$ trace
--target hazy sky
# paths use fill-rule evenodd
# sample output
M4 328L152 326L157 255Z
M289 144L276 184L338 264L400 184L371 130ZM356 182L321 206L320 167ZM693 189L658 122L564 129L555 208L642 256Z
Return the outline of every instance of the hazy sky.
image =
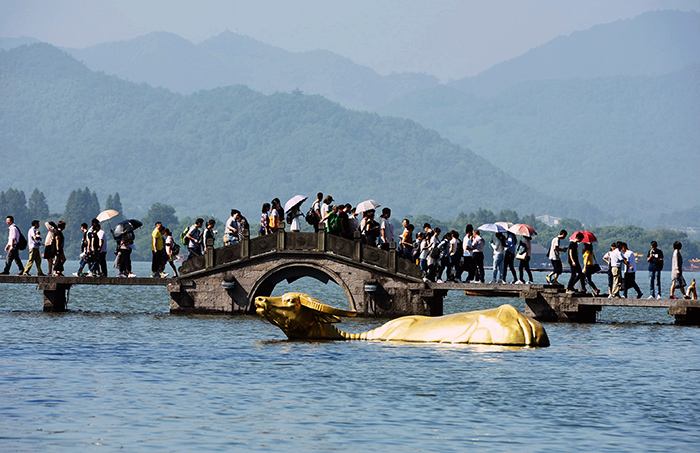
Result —
M357 0L345 1L319 0L272 1L202 0L194 1L172 0L0 0L0 36L31 36L60 46L82 47L106 41L122 40L153 31L169 31L196 42L228 29L289 50L327 49L373 68L382 73L412 71L431 73L443 79L458 78L476 73L498 62L518 55L559 35L586 28L596 24L634 16L645 11L659 9L700 10L700 0L539 0L535 1L515 0Z

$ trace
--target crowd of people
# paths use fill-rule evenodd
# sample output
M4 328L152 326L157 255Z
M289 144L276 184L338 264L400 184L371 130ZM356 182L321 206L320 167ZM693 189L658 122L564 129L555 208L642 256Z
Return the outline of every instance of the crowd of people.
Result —
M486 283L485 249L491 248L493 262L490 283L532 284L533 278L530 263L532 256L532 237L507 231L494 233L487 245L482 233L470 224L466 225L463 238L457 230L443 231L425 222L419 232L406 217L401 221L402 233L396 237L390 208L383 207L378 219L375 205L365 206L360 210L348 203L336 203L333 197L319 192L306 213L302 213L301 202L285 210L278 197L262 205L258 234L262 236L272 234L289 226L289 232L302 231L304 221L315 230L349 239L358 238L367 246L374 246L387 250L394 244L400 256L415 261L425 282L465 282ZM35 265L39 276L47 275L62 276L66 259L64 231L67 225L62 221L45 223L46 237L42 242L39 220L33 220L25 238L11 216L7 216L8 240L6 247L6 264L2 274L8 274L14 262L22 275L28 275ZM594 252L592 242L580 232L573 235L564 247L568 232L562 229L551 241L547 254L553 270L544 277L549 285L558 285L563 272L562 253L566 254L569 271L569 278L566 287L568 293L587 293L587 287L591 288L593 296L601 293L592 276L602 271ZM178 273L175 263L180 253L180 244L187 249L187 259L203 255L208 242L213 244L217 234L215 219L198 218L181 232L179 245L170 229L157 220L151 235L151 276L158 278L168 277L165 269L168 264L176 277ZM614 242L602 258L608 268L608 298L627 297L633 289L639 299L644 295L636 281L637 256L625 242ZM82 235L78 276L107 276L107 241L100 222L93 218L90 225L83 223L80 227ZM135 233L131 230L117 236L111 231L115 244L115 266L120 277L133 277L131 255L134 245ZM238 209L232 209L224 227L223 242L225 246L235 245L250 233L250 224ZM661 271L664 266L664 255L654 240L647 254L651 298L661 298ZM670 298L675 298L676 289L685 297L687 285L683 277L681 243L676 241L673 246ZM18 253L25 248L29 249L27 265L23 266ZM47 261L48 274L43 274L42 257ZM694 279L691 283L691 292L695 287Z

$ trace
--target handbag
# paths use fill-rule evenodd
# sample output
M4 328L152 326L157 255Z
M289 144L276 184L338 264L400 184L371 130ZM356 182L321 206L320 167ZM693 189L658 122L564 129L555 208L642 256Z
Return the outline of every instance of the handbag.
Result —
M591 271L590 269L591 274L593 274L597 273L601 271L601 269L600 265L596 262L597 263L593 263L590 267Z

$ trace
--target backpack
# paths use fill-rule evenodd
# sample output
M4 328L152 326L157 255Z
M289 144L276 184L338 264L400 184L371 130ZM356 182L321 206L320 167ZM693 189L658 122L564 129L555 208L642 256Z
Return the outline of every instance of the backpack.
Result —
M173 242L171 251L172 255L173 256L177 256L180 252L180 245L174 242Z
M312 206L308 211L305 216L305 219L308 224L313 226L318 225L318 224L320 220L319 216L315 209Z
M294 218L294 214L296 214L292 211L288 211L285 217L286 222L288 225L291 224Z
M440 257L441 251L440 244L436 244L430 252L430 257L434 259L436 259Z
M17 249L21 251L26 250L28 243L26 238L18 227L14 226L18 229L19 237L17 243Z
M332 213L327 217L328 227L328 232L332 234L335 234L340 233L341 229L340 218L337 214Z
M187 247L190 240L188 237L187 237L191 226L187 226L182 232L180 236L180 240L181 244Z

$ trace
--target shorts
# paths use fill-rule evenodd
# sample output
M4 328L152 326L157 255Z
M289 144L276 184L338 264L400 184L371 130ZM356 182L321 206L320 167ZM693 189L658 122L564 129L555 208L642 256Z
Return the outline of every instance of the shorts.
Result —
M678 276L672 278L672 283L674 283L676 287L684 287L686 286L686 282L683 277L682 275L676 275Z
M562 260L550 260L551 263L553 268L553 273L558 274L562 274L563 272Z

